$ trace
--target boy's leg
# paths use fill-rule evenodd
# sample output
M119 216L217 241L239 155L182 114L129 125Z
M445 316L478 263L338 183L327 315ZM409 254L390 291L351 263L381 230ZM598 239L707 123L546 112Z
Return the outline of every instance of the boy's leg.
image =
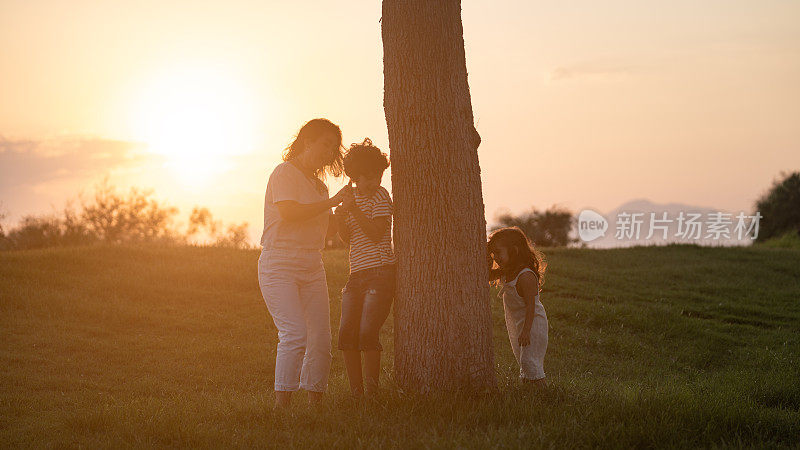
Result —
M367 395L371 395L377 392L379 384L379 380L381 360L381 356L382 352L379 350L364 350L365 391Z
M351 276L342 292L341 314L338 347L342 353L352 395L358 397L364 394L363 384L361 354L359 347L359 333L363 304L363 297L359 282L358 275Z
M354 397L361 397L364 393L361 352L358 350L342 350L343 359L349 382L351 393Z
M380 343L380 330L391 310L391 305L394 295L394 289L395 285L393 268L384 268L380 273L371 283L364 296L364 310L362 316L359 339L360 347L364 352L364 365L365 373L364 380L367 393L374 393L378 389L382 347Z

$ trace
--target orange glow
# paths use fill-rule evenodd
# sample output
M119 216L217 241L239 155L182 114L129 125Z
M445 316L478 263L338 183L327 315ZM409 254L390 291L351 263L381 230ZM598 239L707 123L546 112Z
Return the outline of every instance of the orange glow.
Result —
M247 95L247 89L231 75L221 71L201 68L181 68L155 76L142 90L135 107L133 128L138 138L146 143L150 151L167 158L167 165L180 181L188 185L205 185L229 165L229 156L247 153L253 148L255 139L255 123L252 103Z

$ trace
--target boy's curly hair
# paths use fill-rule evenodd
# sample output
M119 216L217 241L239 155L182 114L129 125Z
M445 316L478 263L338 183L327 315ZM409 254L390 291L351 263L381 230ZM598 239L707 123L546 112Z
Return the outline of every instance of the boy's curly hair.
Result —
M388 156L375 146L369 138L365 138L362 143L353 143L346 152L343 159L344 171L347 176L351 179L356 179L362 175L382 174L390 165Z

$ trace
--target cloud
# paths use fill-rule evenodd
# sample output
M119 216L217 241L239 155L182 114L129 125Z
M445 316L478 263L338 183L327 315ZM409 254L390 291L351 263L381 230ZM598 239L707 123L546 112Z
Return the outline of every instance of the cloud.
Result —
M0 137L0 196L10 188L32 185L67 179L84 179L102 174L114 169L144 162L148 158L142 150L142 144L131 142L93 138L63 138L43 140L10 140Z
M152 171L161 164L156 156L146 152L143 144L118 140L78 137L63 137L51 139L12 140L0 136L0 213L7 214L6 223L13 223L28 214L40 214L50 210L59 210L67 201L77 199L84 191L108 176L117 186L124 180L125 174L135 171Z
M262 220L263 191L273 160L265 161L261 154L236 155L224 161L225 169L200 185L186 185L181 180L180 171L175 172L175 163L171 163L163 156L149 152L145 144L118 140L91 138L68 138L29 140L11 140L0 137L0 214L7 214L4 223L10 226L25 216L59 212L68 201L77 204L93 192L98 183L106 179L114 186L124 191L132 187L153 191L157 199L179 208L184 214L197 205L210 208L214 216L227 222L248 222L253 224L253 236L257 237L258 225Z

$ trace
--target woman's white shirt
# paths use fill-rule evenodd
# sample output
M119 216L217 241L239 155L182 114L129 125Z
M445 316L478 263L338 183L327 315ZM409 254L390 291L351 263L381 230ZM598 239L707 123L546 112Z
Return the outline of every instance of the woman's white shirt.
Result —
M283 248L320 250L324 248L327 231L332 212L330 208L309 219L300 221L287 221L282 218L278 210L277 202L289 200L304 204L314 203L329 199L328 187L320 180L311 178L302 173L297 167L288 161L278 165L270 175L266 190L264 209L264 227L261 240L261 245L264 249Z

